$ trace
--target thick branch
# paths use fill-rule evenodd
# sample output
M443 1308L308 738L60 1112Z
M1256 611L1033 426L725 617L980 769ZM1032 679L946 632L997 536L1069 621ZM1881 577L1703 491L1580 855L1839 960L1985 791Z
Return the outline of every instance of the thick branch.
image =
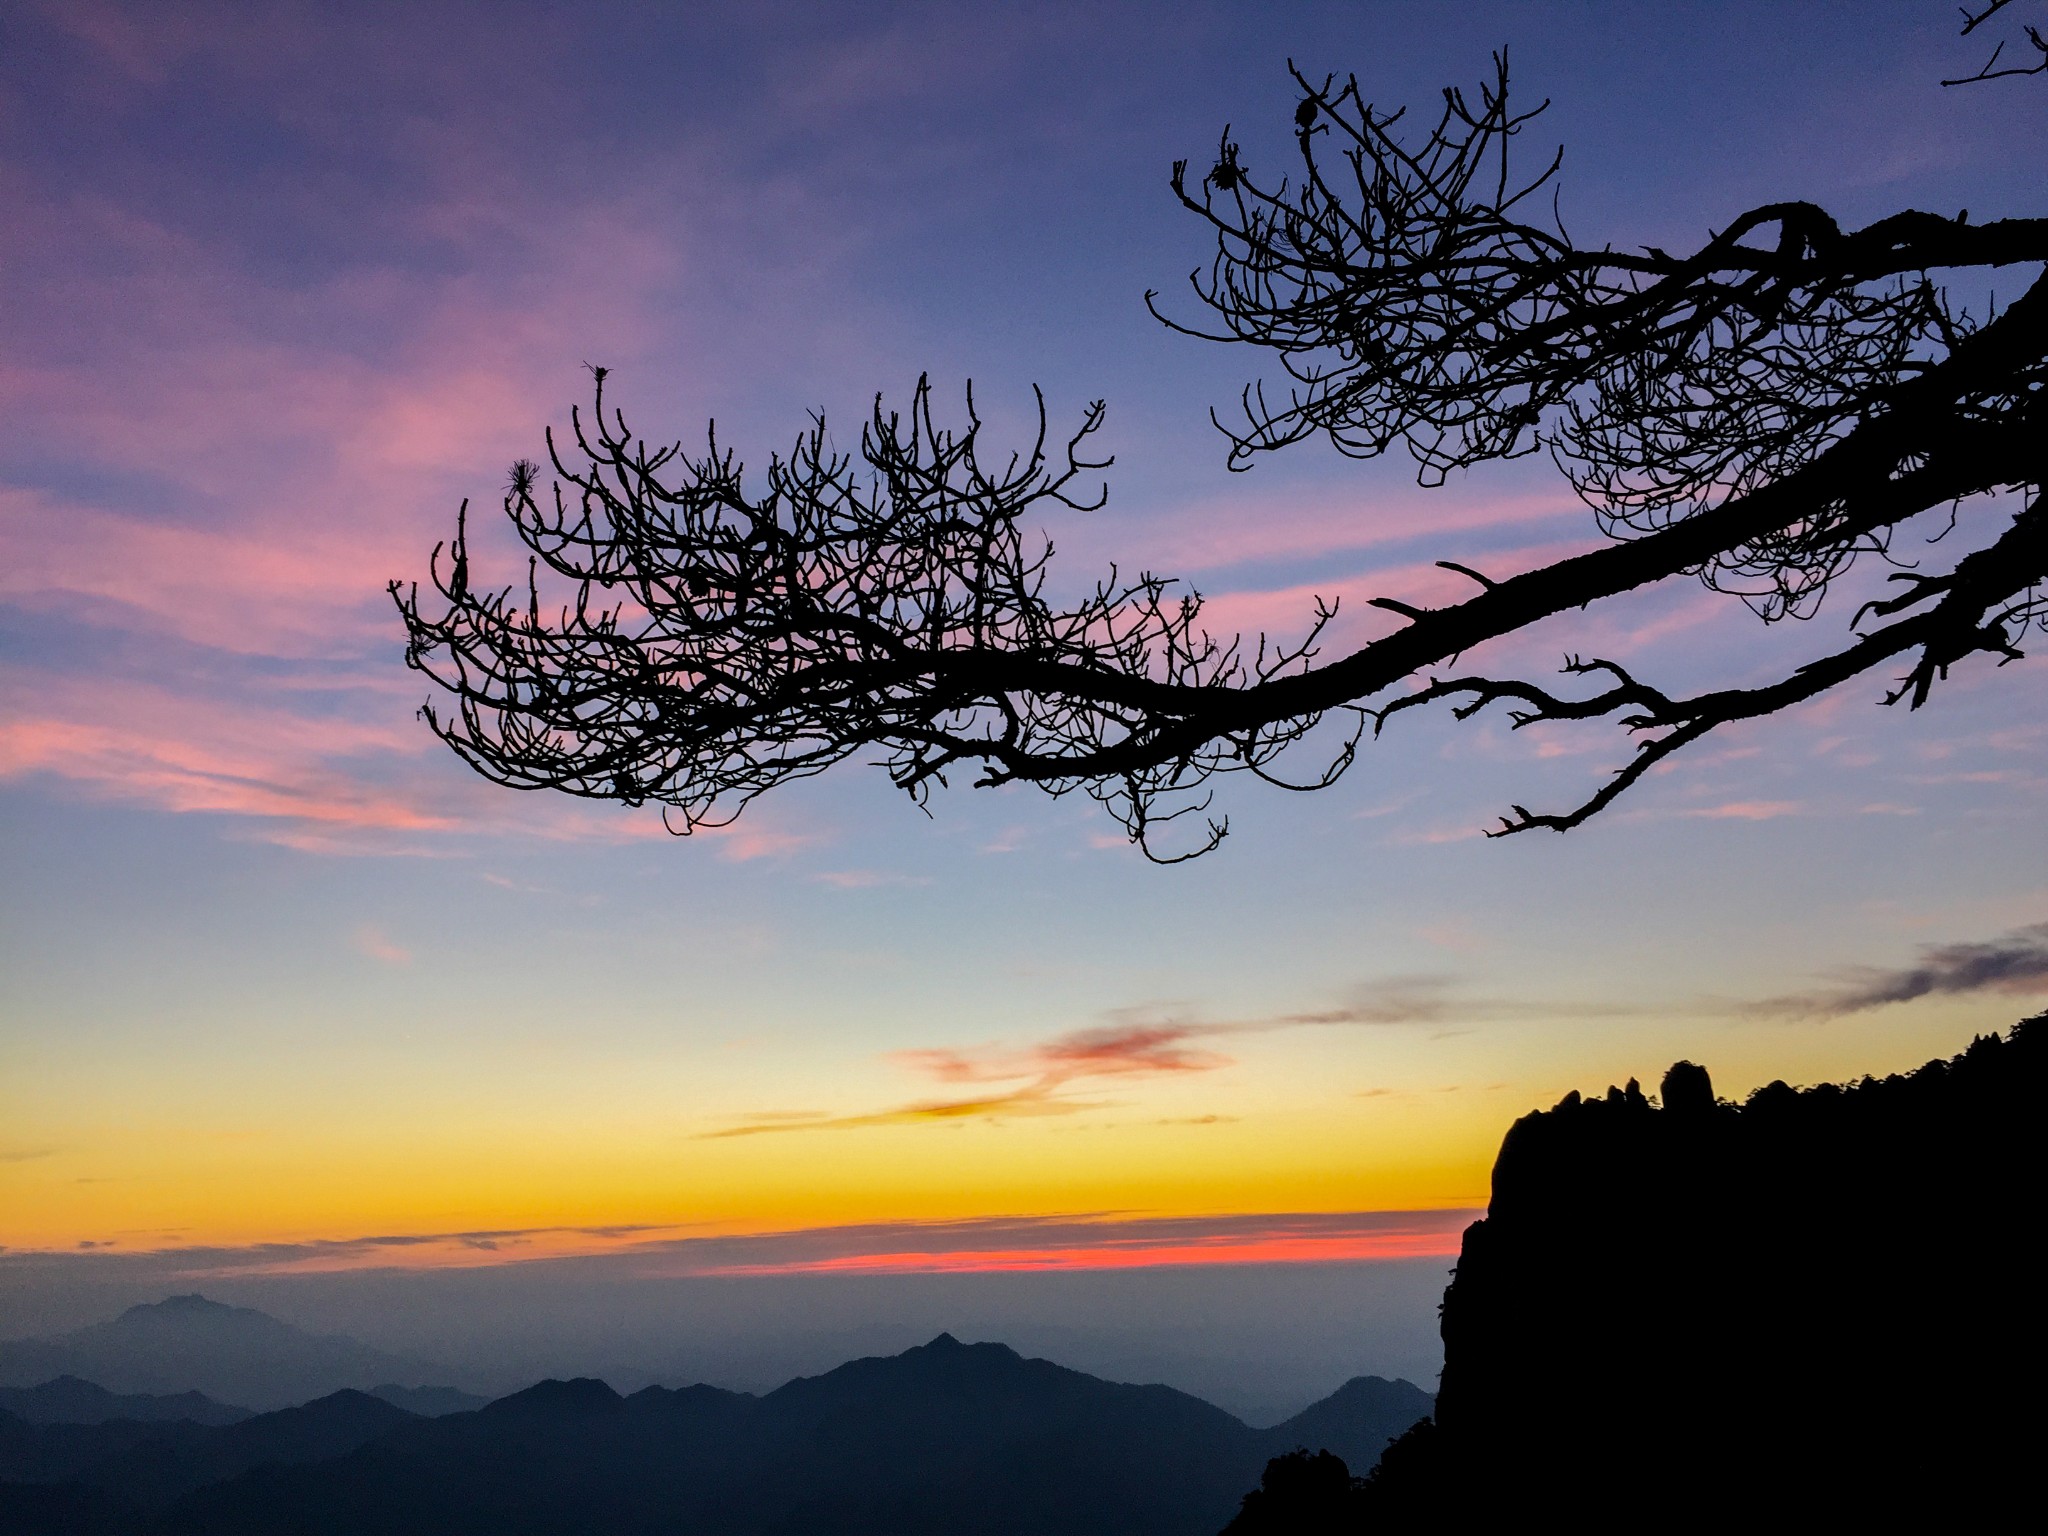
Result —
M1069 603L1046 597L1051 544L1029 527L1043 508L1099 506L1085 443L1103 421L1098 402L1062 444L1045 427L1017 454L988 453L970 390L964 428L941 423L922 380L906 413L875 408L854 454L835 451L819 419L754 482L712 432L701 455L646 444L598 391L549 451L556 481L516 465L503 509L532 559L525 591L472 583L466 521L432 559L427 586L393 583L413 664L454 701L427 721L476 770L503 784L663 806L687 829L727 820L756 795L872 748L897 785L919 800L953 771L1097 797L1139 841L1179 823L1211 847L1228 825L1209 814L1209 777L1239 770L1294 789L1327 786L1353 762L1369 699L1536 624L1684 574L1744 599L1767 621L1810 615L1857 558L1886 555L1893 530L1922 512L2019 486L2031 510L1946 574L1917 571L1856 617L1895 621L1771 686L1674 701L1610 663L1584 663L1613 686L1576 702L1514 679L1436 682L1375 717L1435 700L1517 703L1517 723L1629 715L1630 729L1654 732L1616 779L1576 812L1508 824L1576 826L1669 754L1719 724L1784 708L1905 652L1918 652L1897 696L1918 705L1957 659L1985 650L2009 660L2043 609L2036 514L2048 439L2048 281L2038 278L2003 313L1969 314L1928 275L2048 261L2048 219L1985 224L1908 210L1847 233L1811 202L1765 203L1689 252L1585 250L1538 214L1560 159L1518 178L1508 151L1537 114L1509 108L1504 60L1474 101L1453 90L1418 143L1348 83L1298 81L1298 184L1258 182L1229 138L1199 183L1177 166L1173 190L1210 228L1217 254L1193 287L1217 323L1176 329L1265 346L1285 374L1282 398L1250 385L1231 463L1316 433L1359 457L1404 445L1426 483L1492 458L1549 450L1613 542L1541 569L1498 580L1449 561L1480 590L1438 610L1378 596L1403 626L1335 660L1319 652L1336 606L1318 602L1305 638L1289 646L1208 633L1200 594L1148 572L1108 575ZM1304 774L1278 762L1347 709L1329 754Z
M1884 703L1908 699L1915 710L1925 702L1934 679L1968 654L1987 650L2006 661L2021 659L2015 612L1994 615L1991 611L2048 578L2048 507L2037 501L1992 546L1966 556L1950 577L1924 581L1901 602L1912 604L1942 593L1940 604L1930 611L1885 627L1837 654L1803 665L1784 680L1760 688L1721 690L1678 701L1640 683L1612 661L1566 659L1565 674L1606 673L1616 680L1609 690L1580 700L1562 699L1524 682L1472 678L1436 682L1375 712L1375 735L1396 712L1456 699L1455 714L1461 721L1494 703L1511 701L1524 706L1510 713L1511 727L1599 718L1625 708L1635 710L1620 722L1632 733L1661 730L1666 733L1643 742L1603 788L1569 813L1538 815L1518 805L1492 837L1538 828L1567 832L1601 811L1656 764L1723 724L1770 715L1813 698L1916 648L1922 654Z

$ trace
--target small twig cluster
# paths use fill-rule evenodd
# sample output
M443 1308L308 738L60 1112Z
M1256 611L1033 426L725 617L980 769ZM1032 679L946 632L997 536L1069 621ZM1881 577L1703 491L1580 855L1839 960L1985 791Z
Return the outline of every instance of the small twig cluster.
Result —
M1944 86L1966 85L2005 78L2048 74L2048 39L2036 25L2026 24L2020 30L2035 57L2033 63L2000 65L2008 39L2000 39L1985 63L1972 75L1942 80ZM2013 0L1990 0L1981 10L1973 12L1966 7L1960 9L1965 23L1961 30L1962 35L1967 36L2011 4Z
M1223 767L1263 770L1315 721L1264 722L1180 759L1138 763L1113 779L1044 770L1140 742L1153 730L1152 694L1239 688L1306 666L1334 607L1320 608L1307 640L1290 648L1216 640L1201 627L1201 595L1150 574L1108 577L1067 607L1044 596L1051 546L1026 520L1047 505L1092 510L1102 499L1077 487L1110 461L1084 455L1104 416L1097 402L1065 443L1050 444L1042 397L1030 448L989 462L970 387L962 431L940 424L924 379L902 415L876 404L855 455L835 452L821 416L750 490L741 464L712 431L703 454L647 445L605 399L605 371L597 368L593 411L572 416L569 453L549 434L552 487L531 462L514 465L502 510L531 554L526 588L479 589L472 578L465 507L453 544L435 549L429 579L439 611L423 607L417 585L392 585L411 638L407 657L455 699L453 715L425 708L427 723L477 770L500 783L665 807L678 831L723 824L759 793L875 749L896 784L920 802L959 765L972 764L983 786L1025 777L1056 794L1083 787L1107 803L1136 838L1203 808L1205 800L1166 801ZM565 603L543 602L543 572L571 584Z

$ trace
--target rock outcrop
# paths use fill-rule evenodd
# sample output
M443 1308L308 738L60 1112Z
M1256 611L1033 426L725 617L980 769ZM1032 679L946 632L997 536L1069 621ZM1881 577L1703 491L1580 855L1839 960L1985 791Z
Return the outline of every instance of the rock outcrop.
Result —
M1798 1515L1826 1521L1924 1512L1963 1529L2017 1493L2037 1445L2042 1328L2037 1259L2048 1015L1907 1075L1799 1090L1777 1081L1737 1105L1716 1100L1704 1069L1680 1062L1665 1076L1657 1106L1633 1084L1525 1117L1508 1131L1496 1165L1489 1215L1470 1228L1442 1310L1446 1363L1437 1409L1436 1462L1449 1496L1519 1511L1576 1506L1659 1523L1725 1526ZM1381 1482L1398 1480L1396 1456Z
M1508 1131L1495 1166L1489 1214L1469 1229L1441 1311L1446 1363L1434 1416L1391 1445L1372 1474L1344 1488L1342 1467L1281 1465L1245 1503L1238 1530L1320 1532L1510 1529L1537 1519L1595 1529L1988 1529L2037 1502L2043 1341L2039 1258L2044 1098L2048 1098L2048 1014L1905 1075L1800 1089L1775 1081L1739 1105L1718 1099L1703 1067L1676 1063L1653 1100L1634 1082L1523 1117Z

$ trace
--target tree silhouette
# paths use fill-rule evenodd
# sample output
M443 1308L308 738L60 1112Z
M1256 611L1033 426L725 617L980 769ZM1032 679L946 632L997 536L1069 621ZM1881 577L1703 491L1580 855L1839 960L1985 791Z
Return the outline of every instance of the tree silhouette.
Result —
M548 434L551 488L533 463L515 464L502 506L532 558L525 590L474 585L464 523L432 559L429 587L392 583L410 637L406 657L452 697L425 719L475 769L501 784L662 806L676 831L725 822L763 791L867 751L919 802L951 773L1096 797L1150 856L1170 862L1215 847L1228 820L1209 814L1211 777L1240 770L1296 789L1328 786L1397 712L1443 702L1461 718L1500 704L1514 725L1608 719L1632 739L1624 766L1576 808L1505 816L1496 834L1579 825L1670 755L1726 723L1770 715L1876 671L1890 676L1882 702L1915 708L1965 658L2017 659L2027 629L2048 626L2048 515L2038 499L2048 450L2048 283L2024 268L2048 259L2048 217L1987 222L1910 210L1850 230L1808 201L1773 202L1741 214L1690 252L1580 247L1552 212L1559 155L1521 175L1510 152L1538 112L1510 107L1505 57L1475 97L1449 89L1434 124L1418 134L1365 99L1356 79L1296 77L1295 166L1278 181L1254 171L1226 132L1207 170L1174 167L1172 191L1214 237L1214 258L1191 278L1196 319L1148 294L1156 315L1185 334L1261 348L1284 382L1250 385L1224 431L1233 468L1312 436L1360 459L1404 449L1425 485L1488 461L1548 452L1610 539L1602 548L1501 580L1444 560L1477 588L1467 600L1428 610L1380 597L1403 627L1340 657L1320 651L1335 605L1319 603L1300 644L1210 634L1198 593L1150 573L1109 575L1075 603L1046 596L1051 544L1029 524L1037 510L1099 505L1098 401L1062 441L1046 424L1020 453L988 448L970 387L962 425L945 424L923 379L900 415L877 401L856 455L833 452L821 417L753 483L713 432L702 453L647 445L606 397L604 369L564 443ZM1745 602L1767 623L1810 616L1859 557L1893 562L1896 587L1774 682L1677 696L1600 656L1566 657L1572 688L1458 671L1461 656L1548 619L1687 573ZM1903 523L1945 507L1955 523L1945 568L1907 567L1890 550ZM1948 287L2014 265L2033 281L2004 307L1958 301ZM544 581L568 581L567 601L543 600Z

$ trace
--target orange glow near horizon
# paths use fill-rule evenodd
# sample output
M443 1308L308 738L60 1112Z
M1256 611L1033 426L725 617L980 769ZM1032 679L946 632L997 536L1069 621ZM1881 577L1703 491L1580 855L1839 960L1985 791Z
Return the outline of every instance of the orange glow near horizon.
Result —
M186 1280L373 1270L446 1270L570 1259L606 1258L631 1275L662 1278L1114 1270L1205 1265L1346 1263L1455 1257L1465 1227L1481 1213L1468 1207L1425 1210L1185 1215L1107 1213L862 1223L767 1231L714 1231L685 1225L653 1224L385 1235L229 1246L85 1244L87 1252L115 1251L156 1260ZM78 1249L16 1250L53 1256Z
M1463 1230L1423 1231L1322 1237L1284 1237L1125 1247L985 1250L947 1253L915 1252L863 1255L783 1264L733 1266L707 1272L723 1275L981 1273L1124 1269L1195 1265L1352 1262L1456 1257Z

